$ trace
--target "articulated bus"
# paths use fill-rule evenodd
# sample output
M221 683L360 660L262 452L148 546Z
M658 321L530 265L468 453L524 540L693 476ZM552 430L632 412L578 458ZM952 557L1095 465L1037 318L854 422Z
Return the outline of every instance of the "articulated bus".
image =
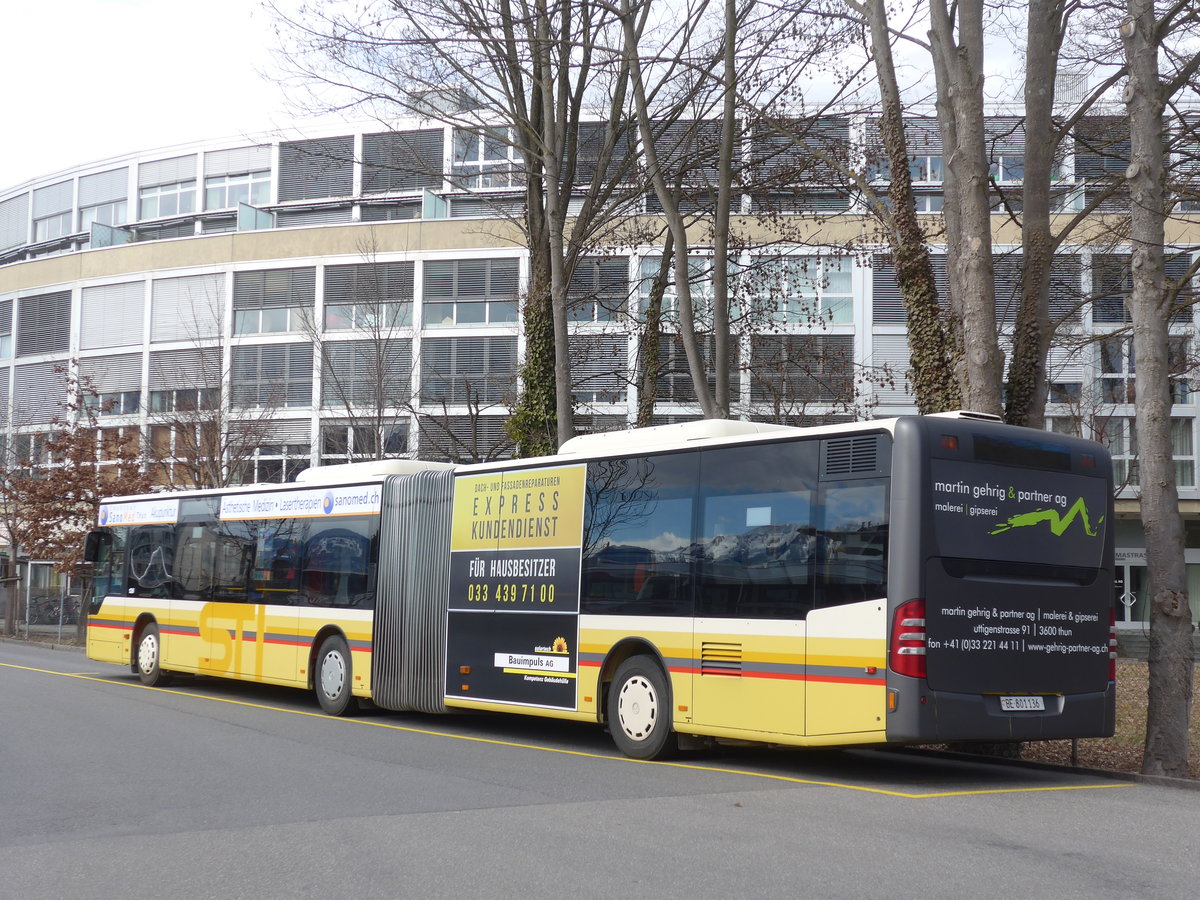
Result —
M362 700L390 710L441 712L457 708L520 713L606 724L622 752L643 759L721 739L800 745L1015 741L1111 735L1114 728L1112 470L1106 450L1090 442L960 413L805 428L717 420L577 437L552 457L463 466L403 460L310 469L295 483L107 499L86 551L97 568L88 629L88 656L128 666L149 686L182 672L309 688L329 714L349 714Z

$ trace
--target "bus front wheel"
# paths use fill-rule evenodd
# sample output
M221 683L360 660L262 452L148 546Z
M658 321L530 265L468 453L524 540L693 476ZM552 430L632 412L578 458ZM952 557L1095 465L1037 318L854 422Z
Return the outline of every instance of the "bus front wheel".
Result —
M618 668L609 689L607 716L610 730L617 748L626 755L638 759L658 759L671 755L677 748L677 739L671 728L670 694L666 677L658 664L647 656L634 656L622 663Z
M326 639L321 645L316 661L314 684L314 689L321 708L330 715L341 716L354 714L358 705L352 694L352 661L348 647L344 639L337 635Z
M158 625L152 622L145 626L139 638L136 650L135 664L140 681L146 686L158 686L168 684L171 676L161 668L161 639Z

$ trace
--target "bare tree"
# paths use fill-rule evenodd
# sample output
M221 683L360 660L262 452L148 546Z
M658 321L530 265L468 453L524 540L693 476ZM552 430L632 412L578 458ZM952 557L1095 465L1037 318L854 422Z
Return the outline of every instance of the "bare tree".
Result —
M962 350L960 382L963 400L968 409L997 414L1002 414L1001 388L1003 357L999 350L995 319L995 299L992 260L992 234L987 155L985 149L983 85L984 0L967 0L948 6L944 0L932 0L930 7L930 45L937 90L936 103L945 156L944 209L951 304Z
M360 244L360 262L325 267L324 322L307 312L301 327L311 342L321 371L321 406L336 417L331 421L322 420L321 453L331 452L350 460L382 459L408 452L407 426L413 409L412 394L413 365L411 332L413 308L414 264L406 261L379 262L378 244L373 235Z
M916 215L901 96L891 51L891 35L883 0L868 0L861 4L848 0L848 4L866 20L870 37L871 55L874 59L880 94L880 138L887 156L890 174L888 192L890 204L885 205L867 188L873 212L883 220L908 320L908 340L911 353L913 390L919 411L929 413L961 407L962 390L955 378L961 347L956 344L956 330L949 327L942 315L926 237Z
M1150 690L1143 771L1148 774L1186 776L1188 769L1188 727L1192 698L1193 655L1191 622L1184 557L1184 540L1171 444L1171 402L1168 333L1175 291L1167 288L1163 253L1167 204L1164 150L1166 133L1164 115L1169 100L1194 77L1200 66L1200 56L1168 57L1166 72L1163 68L1164 46L1179 40L1182 31L1200 26L1200 11L1191 0L1178 0L1159 11L1154 0L1128 0L1127 17L1121 28L1129 74L1125 97L1130 127L1130 163L1126 173L1131 199L1132 291L1128 299L1137 365L1136 409L1140 455L1141 514L1146 536L1148 568L1151 574Z
M146 449L147 459L157 483L174 488L213 488L238 483L260 447L271 442L276 406L283 404L279 386L264 386L262 395L253 404L235 398L235 351L224 337L208 338L197 335L189 349L151 353L150 373L151 388L146 416L149 433Z
M79 379L67 365L58 369L65 397L61 412L43 432L20 432L7 458L11 466L0 480L0 500L12 544L12 557L15 562L17 546L28 558L53 560L58 571L79 577L85 574L82 556L84 534L95 525L101 500L109 495L147 493L154 481L145 467L140 429L135 426L127 428L101 427L100 416L105 412L96 389L85 379ZM10 634L21 609L11 599L6 624Z
M548 452L573 434L566 303L571 271L627 197L624 186L631 180L633 157L626 149L623 60L612 48L613 14L604 3L494 3L489 0L408 0L373 4L344 14L320 4L303 4L290 16L274 7L290 66L309 84L337 94L327 105L365 107L389 120L397 112L423 116L436 106L439 117L452 122L456 134L473 135L512 164L503 169L484 163L484 171L457 171L451 182L466 189L500 184L521 190L521 201L510 219L522 229L530 254L530 278L522 308L526 347L522 371L523 388L510 418L510 429L522 455ZM441 99L454 95L468 102L446 105ZM589 109L600 109L599 121L590 121Z

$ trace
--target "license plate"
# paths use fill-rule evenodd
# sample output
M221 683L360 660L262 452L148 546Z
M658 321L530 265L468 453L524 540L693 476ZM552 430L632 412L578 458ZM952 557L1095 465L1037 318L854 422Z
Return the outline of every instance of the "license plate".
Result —
M1001 696L1000 701L1002 711L1044 711L1045 707L1044 702L1044 698L1040 696Z

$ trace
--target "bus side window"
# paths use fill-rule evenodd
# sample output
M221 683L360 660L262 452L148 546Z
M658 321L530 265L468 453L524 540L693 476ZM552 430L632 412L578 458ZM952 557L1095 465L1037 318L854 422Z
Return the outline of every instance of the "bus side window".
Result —
M372 538L348 526L371 530L377 526L377 519L358 521L347 519L339 523L339 527L319 527L304 545L302 575L306 603L318 606L345 606L369 608L373 606L375 590L373 556L377 549Z
M658 456L589 462L584 529L581 610L591 613L687 616L693 614L693 588L692 521L698 482L698 454L691 452Z
M887 478L822 483L820 511L821 525L821 553L817 563L817 605L832 606L886 597L888 540Z
M814 502L819 445L813 441L791 441L780 443L723 448L703 452L701 467L702 501L699 545L700 615L762 619L767 618L802 619L813 607L813 567L821 540L814 523Z
M303 603L301 576L301 546L304 528L295 518L256 523L251 545L253 601L276 605L297 605Z
M253 547L234 536L221 533L214 528L214 523L191 523L178 526L181 537L176 555L175 576L183 599L215 600L240 602L246 599L246 581Z
M129 593L136 596L159 597L169 597L175 592L172 574L174 570L176 530L174 525L157 524L140 526L131 529L128 544L129 582Z

